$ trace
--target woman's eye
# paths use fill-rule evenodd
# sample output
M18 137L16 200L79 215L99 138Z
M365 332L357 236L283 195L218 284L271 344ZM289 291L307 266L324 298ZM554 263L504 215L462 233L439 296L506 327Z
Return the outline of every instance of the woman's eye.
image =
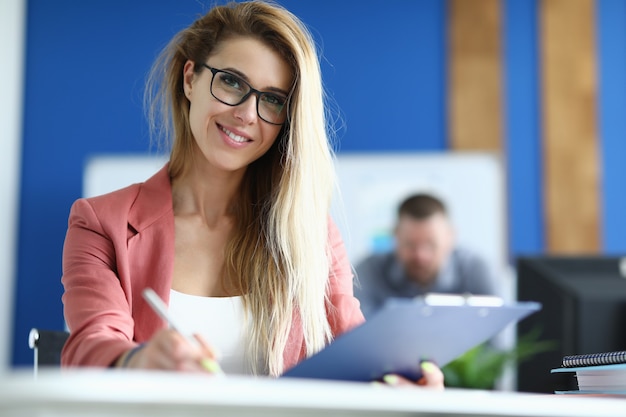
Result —
M243 85L243 84L239 78L230 74L224 73L223 72L220 78L220 79L223 84L234 89L241 89Z
M284 105L286 101L284 97L267 93L263 95L263 100L269 104L279 107Z

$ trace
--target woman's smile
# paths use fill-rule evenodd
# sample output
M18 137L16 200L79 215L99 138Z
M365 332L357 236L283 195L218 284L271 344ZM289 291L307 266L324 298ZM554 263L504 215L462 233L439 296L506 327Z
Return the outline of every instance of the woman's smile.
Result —
M228 129L218 124L218 126L222 132L224 132L232 141L242 144L240 143L252 142L252 140L248 138L241 135L236 134Z

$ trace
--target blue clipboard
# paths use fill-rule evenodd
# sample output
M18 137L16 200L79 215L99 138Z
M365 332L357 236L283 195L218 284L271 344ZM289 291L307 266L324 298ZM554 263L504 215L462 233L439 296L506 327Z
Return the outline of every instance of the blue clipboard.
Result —
M427 298L405 299L391 299L374 315L367 322L340 336L325 348L287 371L282 377L307 378L365 382L376 380L389 373L395 373L416 381L421 375L419 364L423 360L429 360L442 367L475 346L490 339L504 329L509 324L520 320L541 308L541 304L534 302L519 302L507 305L481 301L497 298L493 297L467 297L455 296L457 301L430 303Z

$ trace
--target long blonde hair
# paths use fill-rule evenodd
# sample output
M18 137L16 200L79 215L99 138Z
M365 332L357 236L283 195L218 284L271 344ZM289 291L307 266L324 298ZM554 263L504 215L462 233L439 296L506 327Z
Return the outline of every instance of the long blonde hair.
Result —
M288 119L270 150L248 167L234 211L238 222L226 248L225 279L235 284L242 292L250 328L248 350L250 363L261 363L264 371L276 376L284 371L283 354L294 317L300 317L307 356L318 351L332 339L327 313L326 291L331 264L328 243L328 220L334 181L333 155L328 139L326 106L317 52L310 33L299 19L280 6L261 0L215 7L173 38L154 65L148 81L146 93L148 117L154 132L172 141L169 170L172 178L182 175L191 159L193 137L189 125L189 103L183 92L183 66L187 60L194 61L196 72L221 42L237 36L253 37L273 48L291 67L295 82L290 98Z

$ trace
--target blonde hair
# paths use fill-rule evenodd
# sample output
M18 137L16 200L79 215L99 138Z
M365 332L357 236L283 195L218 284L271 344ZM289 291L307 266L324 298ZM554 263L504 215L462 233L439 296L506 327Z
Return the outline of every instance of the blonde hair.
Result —
M187 60L193 61L198 72L203 62L227 39L240 36L257 38L278 52L293 70L294 84L290 98L288 119L270 150L248 167L234 210L237 224L226 248L225 277L242 291L250 329L248 355L251 363L261 363L264 371L276 376L284 372L283 355L294 317L300 317L307 356L317 352L331 340L332 336L328 319L326 293L332 256L328 244L328 221L334 182L333 154L329 145L325 101L317 52L310 33L299 19L280 6L263 1L251 1L215 7L187 28L176 35L162 53L152 69L146 91L148 118L154 131L173 141L169 166L171 178L175 178L184 172L192 155L192 136L189 124L189 104L183 90L183 66Z

